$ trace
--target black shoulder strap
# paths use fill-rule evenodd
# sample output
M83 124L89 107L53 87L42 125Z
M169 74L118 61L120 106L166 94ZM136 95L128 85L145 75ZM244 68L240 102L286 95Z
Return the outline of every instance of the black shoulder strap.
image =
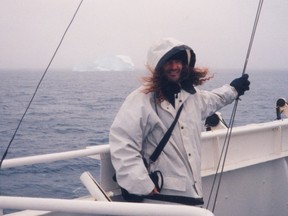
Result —
M176 116L173 122L165 134L156 148L150 157L150 161L155 162L158 158L160 154L164 148L168 141L177 122L181 112L183 108L183 103L179 108L177 112Z

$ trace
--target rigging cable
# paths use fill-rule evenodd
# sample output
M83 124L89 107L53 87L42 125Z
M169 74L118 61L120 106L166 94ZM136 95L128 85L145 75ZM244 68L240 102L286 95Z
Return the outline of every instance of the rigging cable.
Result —
M17 133L24 118L32 103L41 84L56 55L66 35L76 16L84 0L81 0L77 7L77 8L74 13L71 20L70 21L64 32L58 45L44 72L32 96L28 105L19 122L11 139L4 153L0 162L0 169L1 169L2 164L8 153L10 147Z
M230 120L223 146L220 156L215 175L213 181L212 186L207 204L206 208L208 209L212 195L216 183L218 172L221 164L221 170L219 174L219 178L215 194L212 212L214 212L216 206L216 202L218 197L221 181L227 155L231 137L233 127L237 109L239 98L238 96L235 101ZM257 27L263 3L264 0L259 0L258 8L254 22L253 29L251 35L249 44L245 60L244 66L242 71L242 75L244 75L246 71L247 66L253 43L256 32ZM223 161L222 162L222 157L223 157Z

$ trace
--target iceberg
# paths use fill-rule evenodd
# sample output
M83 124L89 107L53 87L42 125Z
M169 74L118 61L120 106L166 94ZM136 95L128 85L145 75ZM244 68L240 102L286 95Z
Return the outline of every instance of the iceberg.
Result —
M83 64L84 63L75 66L73 70L74 71L84 72L85 71L134 71L134 64L132 60L129 56L125 55L108 55L104 56L101 56L96 59L93 63Z

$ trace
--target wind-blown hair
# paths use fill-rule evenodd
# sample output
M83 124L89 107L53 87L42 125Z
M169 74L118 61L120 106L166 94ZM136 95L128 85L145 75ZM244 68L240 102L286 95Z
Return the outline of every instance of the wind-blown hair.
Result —
M208 68L189 67L185 65L182 70L180 80L179 82L182 88L186 90L187 89L193 89L194 91L194 86L202 85L204 82L212 78L214 76L208 76L209 71ZM165 76L164 77L164 72L162 68L160 71L153 71L148 69L152 75L144 77L143 76L142 81L144 88L143 92L147 94L153 92L155 92L156 97L159 102L164 101L165 97L163 93L163 89L168 86L169 82Z

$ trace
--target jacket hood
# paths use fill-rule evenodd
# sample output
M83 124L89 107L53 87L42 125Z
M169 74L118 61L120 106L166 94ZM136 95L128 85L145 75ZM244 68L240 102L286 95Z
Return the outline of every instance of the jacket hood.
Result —
M150 70L154 71L158 71L162 67L164 63L171 59L181 59L184 64L188 64L189 66L194 67L196 59L196 57L194 51L189 47L184 44L184 43L173 38L163 38L151 46L147 54L147 65Z

